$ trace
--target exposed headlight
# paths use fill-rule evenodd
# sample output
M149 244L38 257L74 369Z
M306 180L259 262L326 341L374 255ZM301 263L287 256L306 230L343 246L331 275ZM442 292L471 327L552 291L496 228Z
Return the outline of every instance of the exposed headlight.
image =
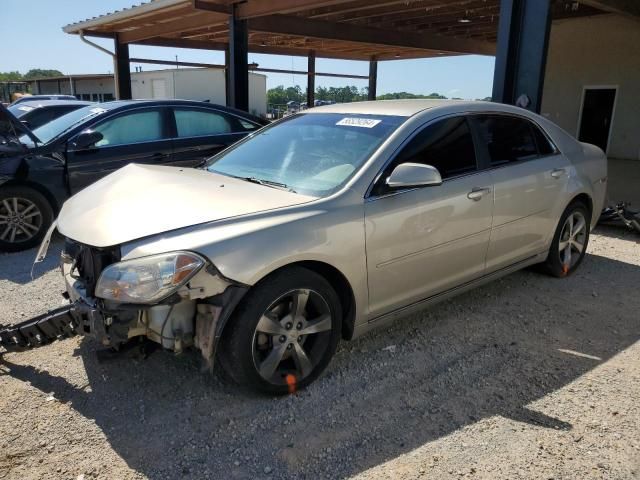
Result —
M95 295L100 298L126 303L149 304L157 302L172 294L191 279L205 263L201 257L195 254L187 252L172 252L168 253L129 260L113 264L106 268L101 274L96 286Z

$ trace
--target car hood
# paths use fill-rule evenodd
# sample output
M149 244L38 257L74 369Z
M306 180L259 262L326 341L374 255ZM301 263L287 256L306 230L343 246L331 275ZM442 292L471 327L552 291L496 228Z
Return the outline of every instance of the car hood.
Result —
M257 184L203 170L183 168L130 164L79 192L64 203L57 220L58 231L67 237L84 244L97 247L113 246L144 237L198 224L305 203L316 198Z

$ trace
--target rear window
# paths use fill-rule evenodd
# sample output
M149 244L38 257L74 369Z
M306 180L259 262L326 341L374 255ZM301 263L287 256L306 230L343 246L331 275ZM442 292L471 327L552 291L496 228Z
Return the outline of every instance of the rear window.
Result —
M480 115L474 117L477 123L481 137L485 142L489 154L491 165L495 166L535 158L539 155L531 123L527 120L518 117L494 115Z

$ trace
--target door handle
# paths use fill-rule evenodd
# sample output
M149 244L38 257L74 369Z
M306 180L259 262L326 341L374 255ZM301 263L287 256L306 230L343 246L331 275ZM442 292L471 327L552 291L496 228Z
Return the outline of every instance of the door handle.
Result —
M471 200L478 201L482 199L482 197L490 193L491 193L491 188L474 188L472 191L467 194L467 197Z
M164 158L168 156L168 154L159 152L155 153L152 156L153 159L160 159Z
M551 175L552 177L557 179L563 176L566 172L567 171L563 168L559 168L551 171Z

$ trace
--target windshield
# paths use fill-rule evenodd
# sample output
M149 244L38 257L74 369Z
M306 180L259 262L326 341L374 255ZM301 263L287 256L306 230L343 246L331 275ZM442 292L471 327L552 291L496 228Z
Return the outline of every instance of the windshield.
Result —
M289 189L306 195L321 196L329 195L345 184L383 142L407 118L398 116L320 113L310 113L291 116L258 132L211 159L207 167L209 171Z
M8 107L7 106L7 110L13 114L16 118L20 118L28 113L36 108L27 104L18 104L16 105L12 105Z
M91 105L86 107L75 110L64 115L33 130L36 137L45 144L83 122L88 118L95 117L108 111L103 108ZM19 139L23 143L32 143L28 136L24 135Z

